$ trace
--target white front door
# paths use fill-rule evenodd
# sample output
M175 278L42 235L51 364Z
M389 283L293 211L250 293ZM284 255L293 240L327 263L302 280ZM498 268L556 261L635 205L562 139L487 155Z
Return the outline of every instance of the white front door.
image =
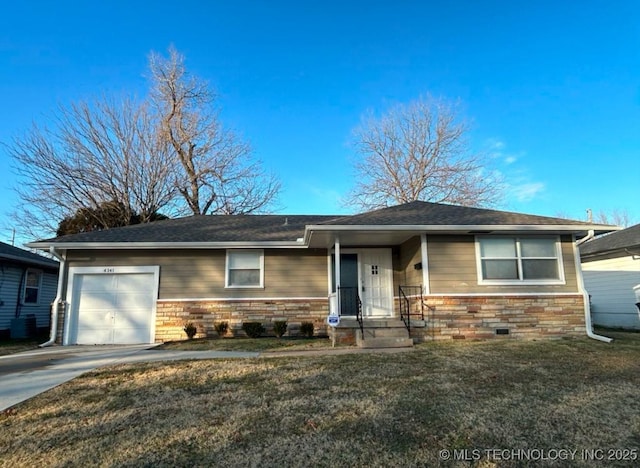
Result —
M388 317L393 315L393 291L392 262L391 249L363 249L360 256L361 274L362 285L361 290L363 317Z

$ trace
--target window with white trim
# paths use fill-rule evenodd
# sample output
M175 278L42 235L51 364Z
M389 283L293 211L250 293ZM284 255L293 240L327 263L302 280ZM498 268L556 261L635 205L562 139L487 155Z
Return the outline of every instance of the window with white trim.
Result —
M501 284L519 283L523 282L535 284L564 284L564 279L559 239L555 237L477 237L476 246L478 258L478 277L480 283Z
M27 304L36 305L39 303L39 299L42 279L42 271L29 269L25 274L23 296L23 304Z
M263 287L264 281L264 254L263 250L228 250L226 257L226 288L259 288Z

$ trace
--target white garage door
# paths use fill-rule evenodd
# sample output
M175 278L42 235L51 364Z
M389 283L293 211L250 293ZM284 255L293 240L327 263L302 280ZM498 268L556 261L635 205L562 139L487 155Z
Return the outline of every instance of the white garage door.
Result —
M132 344L153 342L157 277L153 272L125 273L85 273L77 272L72 279L71 318L67 344ZM103 269L103 271L110 271L113 269Z

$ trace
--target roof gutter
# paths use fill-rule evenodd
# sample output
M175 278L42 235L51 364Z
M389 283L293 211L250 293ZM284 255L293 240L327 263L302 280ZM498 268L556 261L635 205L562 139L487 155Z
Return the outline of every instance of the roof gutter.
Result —
M578 246L594 238L595 234L595 230L589 230L588 235L573 244L576 273L579 292L583 295L586 333L588 337L602 342L609 343L614 339L600 335L594 333L591 318L590 302L588 293L585 289L581 266L580 254Z
M58 316L59 306L65 302L62 299L63 282L66 263L66 253L60 254L62 253L57 252L54 246L50 246L49 252L60 261L57 289L57 293L55 298L51 305L50 339L46 342L39 345L40 348L47 347L55 344L57 334Z
M487 231L495 234L500 233L527 232L544 234L559 233L574 234L580 232L595 233L596 231L602 233L620 230L620 227L604 225L566 224L525 225L515 224L491 224L459 225L455 224L447 225L398 225L384 224L362 225L343 225L325 224L323 225L307 225L305 229L304 244L308 245L314 232L346 232L350 231L361 232L386 232L409 231L440 233L456 232L465 233L473 233L477 231ZM589 234L579 241L582 242L588 240Z
M285 248L290 249L307 247L300 241L260 241L256 242L246 241L212 242L58 242L53 240L28 243L27 247L44 250L50 250L50 248L61 249L93 250L98 249L121 249L125 250L154 249L231 249L236 248L240 249L245 248Z
M9 254L0 255L0 258L4 259L18 263L23 264L30 266L36 266L42 268L48 268L50 269L57 268L57 265L52 261L46 261L49 259L44 259L41 261L34 259L29 259L27 258Z

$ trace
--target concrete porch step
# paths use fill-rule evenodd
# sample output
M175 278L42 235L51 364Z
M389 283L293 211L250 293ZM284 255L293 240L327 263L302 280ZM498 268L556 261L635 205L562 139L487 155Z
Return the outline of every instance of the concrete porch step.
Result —
M363 324L364 331L356 329L356 343L358 347L371 349L380 348L390 348L413 347L413 339L409 335L404 323L399 319L390 318L386 319L365 320Z
M394 348L398 348L413 347L413 341L411 338L389 337L378 337L374 338L367 338L364 340L357 340L358 347L368 349Z
M406 328L403 321L401 319L393 318L389 318L387 319L364 319L363 324L365 329L388 328Z
M414 342L410 336L403 321L398 317L364 318L363 324L364 338L360 326L355 317L346 316L342 316L340 324L331 332L338 335L348 343L349 339L354 340L358 347L371 349L380 348L396 348L413 347ZM416 327L420 326L416 323Z
M405 327L404 323L401 319L397 318L384 318L378 319L364 318L363 323L364 328L386 328ZM355 328L359 328L359 324L355 317L347 316L342 316L341 318L340 327Z
M364 339L373 338L399 338L408 337L408 332L404 324L402 327L384 328L368 328L365 324L364 333ZM361 331L357 329L357 334L360 335Z
M411 328L425 328L426 326L426 321L424 320L411 319L410 324Z

